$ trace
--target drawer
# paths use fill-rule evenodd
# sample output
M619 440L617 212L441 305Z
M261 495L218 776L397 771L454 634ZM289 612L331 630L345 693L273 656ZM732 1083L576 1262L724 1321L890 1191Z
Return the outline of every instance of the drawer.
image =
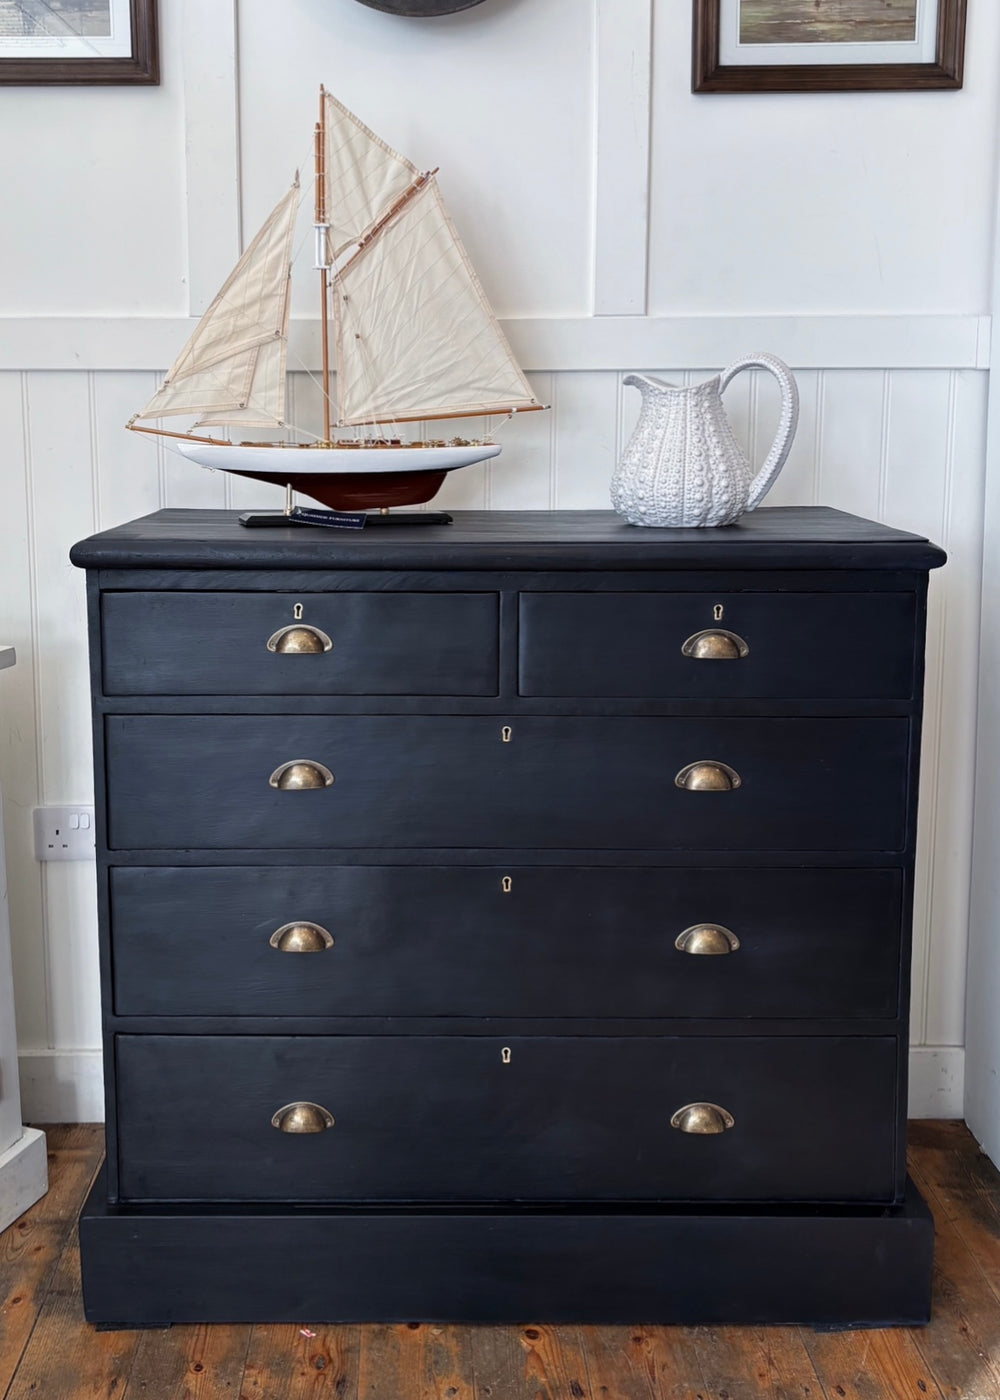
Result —
M821 719L510 718L439 716L125 716L105 717L110 846L118 849L395 847L895 851L904 845L909 723L903 718ZM742 784L731 791L688 791L675 778L687 765L705 760L730 766ZM326 767L329 786L286 791L269 783L284 765L302 760Z
M680 1200L887 1200L895 1194L894 1151L896 1040L892 1037L745 1038L367 1037L199 1037L118 1036L118 1150L125 1199L219 1200L458 1201L615 1199ZM696 1101L718 1105L734 1119L728 1131L698 1135L670 1126L673 1114ZM271 1125L276 1112L298 1102L316 1104L334 1118L326 1131L287 1133Z
M902 874L897 870L352 867L330 868L116 868L110 873L115 1007L121 1015L483 1017L895 1017L898 1007ZM726 956L681 952L675 942L686 930L708 924L727 929L737 946ZM729 947L730 939L705 933L692 946Z
M726 699L908 699L913 692L916 601L914 593L743 593L710 595L695 593L521 593L519 605L520 630L519 689L524 696ZM730 660L684 655L684 644L700 633L721 630L745 642L746 652L733 641Z
M494 593L345 592L318 594L260 593L107 592L102 595L103 675L106 695L315 695L319 694L492 696L498 690L498 596ZM317 629L307 635L307 644L329 649L313 651L283 650L300 644L305 628ZM296 603L302 606L301 622L295 622Z

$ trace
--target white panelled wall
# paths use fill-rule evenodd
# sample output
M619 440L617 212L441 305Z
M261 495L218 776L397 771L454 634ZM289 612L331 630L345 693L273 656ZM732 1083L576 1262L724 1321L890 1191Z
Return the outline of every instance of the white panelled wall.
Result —
M992 209L996 190L1000 7L971 5L967 87L959 93L694 98L689 91L690 4L676 0L492 0L446 20L402 20L348 0L308 0L276 10L264 0L192 0L163 8L164 85L149 91L0 89L0 116L20 137L0 148L0 180L23 191L0 236L5 265L23 269L0 320L0 641L16 646L20 665L6 678L0 749L25 1114L37 1121L100 1117L99 1010L93 865L33 861L30 810L40 803L88 802L92 789L83 579L66 558L74 539L163 506L246 506L275 500L274 489L202 471L122 426L148 396L184 335L186 312L201 310L307 150L320 80L421 166L441 165L443 192L536 392L553 409L509 424L499 460L452 475L437 501L456 508L608 508L608 481L640 402L621 380L632 369L693 383L750 350L771 349L794 366L802 394L802 417L791 459L767 503L826 503L929 535L949 551L949 566L932 577L914 946L911 1112L961 1117L990 333ZM745 373L725 397L739 436L760 461L777 422L777 394L768 376ZM292 418L307 422L316 409L316 333L306 295L296 301ZM87 229L54 279L39 239L74 204L75 189L88 190ZM65 197L52 208L52 162Z

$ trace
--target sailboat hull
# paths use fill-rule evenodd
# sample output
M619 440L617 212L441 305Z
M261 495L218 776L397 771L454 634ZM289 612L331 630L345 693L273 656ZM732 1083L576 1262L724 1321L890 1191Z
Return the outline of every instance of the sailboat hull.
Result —
M283 486L289 482L294 490L336 510L357 510L421 504L433 499L449 471L496 457L502 449L498 444L439 447L337 448L207 443L177 439L175 448L187 459L213 470L221 470Z

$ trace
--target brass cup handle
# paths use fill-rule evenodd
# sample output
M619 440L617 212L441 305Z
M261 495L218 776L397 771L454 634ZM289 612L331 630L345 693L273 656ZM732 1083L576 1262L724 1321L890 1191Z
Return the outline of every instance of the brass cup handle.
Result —
M727 1110L718 1105L706 1102L695 1102L678 1109L671 1118L670 1123L672 1127L686 1133L701 1135L720 1134L734 1126L734 1118Z
M723 926L714 924L699 924L690 927L680 933L675 941L675 948L684 953L694 955L722 955L729 954L739 949L740 942L736 935Z
M335 782L334 775L325 765L313 760L293 760L280 765L270 776L268 785L281 790L295 790L316 789L330 786Z
M306 1101L298 1101L286 1105L274 1113L271 1119L271 1125L282 1132L290 1134L299 1134L320 1133L334 1126L335 1120L332 1114L320 1105Z
M700 660L730 660L741 659L749 655L749 647L743 638L733 632L723 629L707 629L698 632L687 638L681 648L683 656Z
M278 928L269 939L270 946L283 953L310 953L323 952L334 945L334 939L326 929L315 923L308 921L293 921Z
M284 654L313 654L331 651L333 647L332 639L321 629L311 625L299 622L279 629L269 638L266 645L270 652Z
M742 780L739 774L727 764L717 761L697 761L684 767L675 777L675 785L679 788L690 791L729 791L742 787Z

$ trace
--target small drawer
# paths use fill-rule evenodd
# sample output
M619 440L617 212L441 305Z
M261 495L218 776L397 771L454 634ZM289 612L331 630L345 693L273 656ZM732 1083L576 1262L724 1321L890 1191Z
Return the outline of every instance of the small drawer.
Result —
M666 593L521 593L520 598L519 690L524 696L715 699L909 699L913 693L916 604L914 593L747 593L732 594Z
M898 1014L902 873L892 869L630 869L563 867L342 867L115 868L111 872L111 919L116 1012L136 1016L604 1017L849 1018L894 1017Z
M885 1201L895 1196L896 1039L892 1037L608 1037L384 1036L369 1037L117 1037L118 1143L122 1195L128 1200L510 1201L518 1200Z
M906 718L829 719L669 718L386 716L117 716L105 717L110 846L121 849L349 848L670 849L789 851L898 851L904 846L909 730ZM732 790L699 790L697 784L717 781Z
M107 695L496 695L498 687L498 596L492 593L344 592L298 595L287 593L106 592L102 595L103 683Z

